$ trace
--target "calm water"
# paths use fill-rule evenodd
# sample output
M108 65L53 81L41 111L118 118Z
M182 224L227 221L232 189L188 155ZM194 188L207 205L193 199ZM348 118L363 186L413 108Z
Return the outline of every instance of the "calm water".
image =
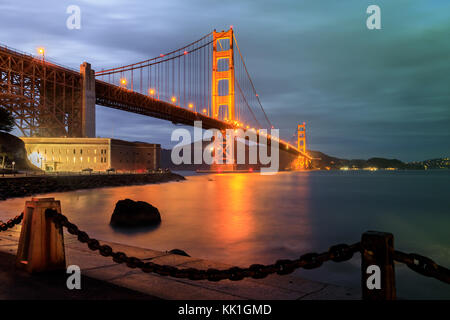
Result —
M389 231L395 235L395 248L407 252L416 252L431 257L439 264L450 267L450 171L413 171L407 172L310 172L282 173L272 176L262 176L257 173L249 174L202 175L187 176L187 181L143 186L120 187L51 194L62 201L63 213L92 236L100 239L160 250L183 249L192 256L246 266L255 263L270 263L281 258L295 258L308 251L325 251L331 245L338 243L353 243L359 241L362 232L369 230ZM132 233L112 229L108 224L116 202L125 198L147 201L160 209L163 222L157 229L142 229ZM407 298L450 298L450 286L415 274L404 265L396 265L398 295ZM305 278L355 287L360 287L360 257L344 263L328 263L318 270L298 272ZM16 215L23 207L25 199L11 199L0 203L2 220Z

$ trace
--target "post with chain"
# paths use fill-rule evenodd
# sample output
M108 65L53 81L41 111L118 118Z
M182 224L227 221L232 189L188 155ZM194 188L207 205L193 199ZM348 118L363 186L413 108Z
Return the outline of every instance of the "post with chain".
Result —
M393 234L374 231L368 231L362 234L361 244L361 248L362 296L364 300L395 300L396 296L394 258ZM379 287L376 286L379 279Z
M65 271L66 267L63 232L62 227L54 224L51 217L44 212L48 209L52 209L61 215L61 208L60 201L53 198L32 198L31 202L26 200L24 214L16 259L16 266L31 273L50 271Z

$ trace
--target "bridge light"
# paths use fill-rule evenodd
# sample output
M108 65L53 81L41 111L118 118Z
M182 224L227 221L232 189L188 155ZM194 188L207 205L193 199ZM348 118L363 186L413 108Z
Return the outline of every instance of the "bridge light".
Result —
M190 109L193 109L193 104L191 103L189 103L188 106Z
M206 114L207 112L207 110L205 108L201 111Z
M164 54L160 54L160 57L164 57L165 55Z
M177 99L175 96L172 96L171 98L171 102L174 103L176 103Z
M249 129L249 126L247 124L246 129Z
M120 83L125 86L126 86L127 82L126 78L121 78Z
M153 96L155 94L155 90L152 88L149 89L149 94Z
M184 51L184 55L187 55L188 53L188 51Z
M45 49L41 47L37 49L38 54L43 55L45 54Z

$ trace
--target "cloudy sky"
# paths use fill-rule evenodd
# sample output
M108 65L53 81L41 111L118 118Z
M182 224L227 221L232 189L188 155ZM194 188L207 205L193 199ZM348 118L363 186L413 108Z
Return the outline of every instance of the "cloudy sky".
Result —
M281 130L282 137L291 138L298 122L307 121L309 148L337 156L349 158L387 157L410 161L450 155L450 0L370 0L315 0L267 1L160 0L34 1L1 0L0 5L0 43L34 54L37 47L44 46L48 57L64 65L77 68L82 61L89 61L96 70L146 59L180 47L215 29L221 30L233 25L248 67L269 117ZM167 147L171 145L170 134L174 127L172 123L97 106L97 134L130 140L158 142ZM381 7L381 30L368 30L366 26L366 7L375 3ZM81 30L66 29L66 7L77 4L81 9Z

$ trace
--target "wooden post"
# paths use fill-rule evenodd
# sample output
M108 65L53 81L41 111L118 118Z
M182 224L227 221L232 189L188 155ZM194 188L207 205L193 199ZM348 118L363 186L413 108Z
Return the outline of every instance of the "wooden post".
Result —
M30 273L49 271L65 271L66 267L64 243L62 226L57 227L45 214L46 209L53 209L61 214L61 203L53 198L32 198L31 202L26 200L24 214L16 259L16 266Z
M394 252L393 239L394 241L392 233L388 233L373 231L367 231L362 236L361 242L362 250L361 258L362 286L362 296L364 300L396 300L395 273L393 257ZM371 266L378 266L380 279L380 288L373 288L368 282L372 284L374 283L377 271L375 267L368 268Z

